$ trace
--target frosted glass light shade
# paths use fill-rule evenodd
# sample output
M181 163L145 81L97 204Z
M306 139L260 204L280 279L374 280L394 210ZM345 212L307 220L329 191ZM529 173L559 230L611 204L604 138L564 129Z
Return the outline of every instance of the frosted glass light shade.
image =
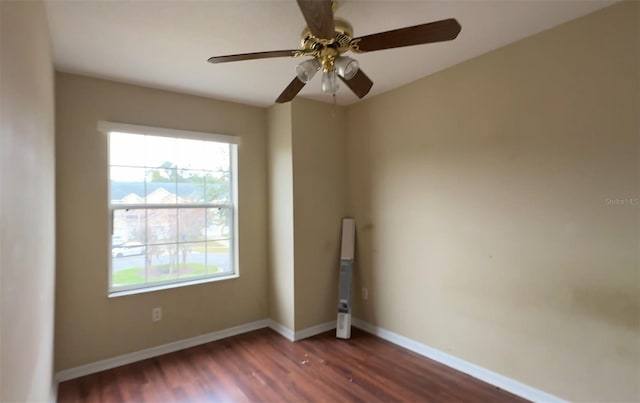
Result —
M312 79L316 73L320 68L320 63L316 58L304 61L296 66L296 74L299 80L304 83L308 83Z
M349 57L341 56L334 61L334 66L340 76L347 80L351 79L355 76L359 69L359 65L357 61Z
M339 87L336 75L336 70L332 71L323 73L321 88L322 92L334 94L336 93Z

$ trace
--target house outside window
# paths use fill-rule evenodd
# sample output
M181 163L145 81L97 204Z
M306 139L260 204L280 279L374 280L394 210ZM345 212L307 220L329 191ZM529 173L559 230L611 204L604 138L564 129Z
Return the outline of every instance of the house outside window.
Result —
M109 207L111 230L110 244L109 295L114 296L144 291L148 291L236 277L238 273L237 232L237 137L231 136L139 126L108 122L99 122L99 130L108 134L109 150Z

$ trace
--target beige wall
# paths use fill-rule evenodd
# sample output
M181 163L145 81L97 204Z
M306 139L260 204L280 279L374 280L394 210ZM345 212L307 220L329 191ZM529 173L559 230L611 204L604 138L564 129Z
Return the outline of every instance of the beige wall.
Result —
M456 66L399 89L352 106L348 109L349 204L358 222L356 296L363 285L369 287L369 301L357 300L356 315L377 325L532 386L570 400L640 400L639 305L639 120L639 3L627 1ZM607 205L606 199L636 198L635 204Z
M1 230L0 279L1 310L0 321L0 401L46 401L52 398L54 299L55 224L54 195L54 83L48 28L44 7L41 2L13 2L1 1L0 5L1 23L1 78L1 157L0 161L1 205L0 226Z
M266 110L258 108L67 74L56 74L56 157L58 240L57 259L56 338L56 369L60 370L265 318L268 314L267 279L267 243ZM109 226L107 196L108 181L106 135L97 132L96 125L99 120L236 135L242 136L239 148L239 265L240 278L108 299ZM157 306L163 307L163 320L151 323L151 309Z
M343 108L299 98L292 101L293 143L293 180L295 252L295 325L296 331L336 319L341 229L341 219L346 216L346 149L345 112Z
M293 183L292 148L292 117L291 103L277 104L268 109L268 144L269 242L269 317L273 320L290 329L294 329L294 282Z
M269 114L270 264L270 317L293 331L298 331L333 320L336 316L341 218L346 215L346 205L345 112L343 108L299 98L290 103L275 105L269 109Z

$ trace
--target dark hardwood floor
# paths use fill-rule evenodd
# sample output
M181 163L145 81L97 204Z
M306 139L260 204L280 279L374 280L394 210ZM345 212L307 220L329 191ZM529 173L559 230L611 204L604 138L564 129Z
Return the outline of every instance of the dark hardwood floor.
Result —
M293 344L270 329L256 331L64 382L59 385L58 398L59 402L234 402L239 401L292 402L315 401L337 402L344 401L354 402L397 401L420 402L515 402L523 399L357 329L353 329L351 340L336 340L334 330Z

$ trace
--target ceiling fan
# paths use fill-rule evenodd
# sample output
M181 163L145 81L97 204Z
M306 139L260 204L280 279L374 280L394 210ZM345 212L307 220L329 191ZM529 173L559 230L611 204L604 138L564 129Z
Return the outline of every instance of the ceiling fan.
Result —
M312 57L296 66L296 76L276 100L277 104L291 101L319 70L323 70L321 90L334 95L338 88L338 77L361 99L370 91L373 83L360 68L356 60L342 55L349 51L359 53L452 40L458 36L462 26L454 19L449 19L353 38L353 29L346 20L334 17L332 0L296 0L307 24L302 34L301 45L302 49L271 51L211 57L207 60L212 63L218 63L278 57L293 57L308 56Z

